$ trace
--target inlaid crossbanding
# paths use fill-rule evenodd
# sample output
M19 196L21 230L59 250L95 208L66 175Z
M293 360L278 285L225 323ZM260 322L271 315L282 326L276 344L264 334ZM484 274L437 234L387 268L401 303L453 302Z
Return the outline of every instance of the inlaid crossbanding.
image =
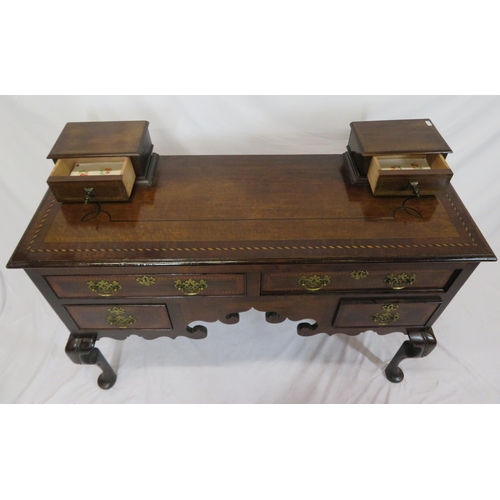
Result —
M455 214L461 222L462 226L472 243L443 243L399 244L375 244L371 245L367 244L349 245L298 245L272 246L268 245L264 246L212 247L169 247L125 248L67 248L51 249L33 248L36 241L55 203L55 198L50 204L35 231L32 238L27 247L27 251L34 253L82 252L89 253L120 252L139 252L143 253L158 252L172 253L185 252L195 252L265 251L278 251L317 250L356 250L391 249L449 247L468 247L477 245L473 236L455 204L447 192L446 198L450 204Z
M244 251L249 249L241 247L235 248L220 248L218 247L209 249L197 248L157 248L137 249L133 248L129 249L125 248L121 249L82 249L78 248L72 249L30 249L29 252L88 252L134 252L138 251L145 252L178 252L189 251L193 252L214 251L238 251L236 250ZM396 245L381 245L359 246L348 245L308 246L307 249L316 250L322 250L327 249L331 250L340 249L391 249L441 247L470 247L474 245L467 243L431 243L429 244L407 245L400 244ZM278 250L298 250L302 247L252 247L251 250L261 251Z

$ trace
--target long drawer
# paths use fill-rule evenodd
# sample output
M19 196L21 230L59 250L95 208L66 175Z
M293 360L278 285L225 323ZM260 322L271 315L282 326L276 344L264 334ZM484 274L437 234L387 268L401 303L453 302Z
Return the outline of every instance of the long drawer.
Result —
M289 293L309 293L338 291L389 290L427 290L444 291L451 283L459 271L446 267L440 267L428 269L420 268L414 268L409 266L396 269L372 270L361 267L355 270L329 270L303 273L297 272L286 272L266 273L262 274L261 289L262 294Z
M46 276L46 280L52 289L59 298L78 298L115 297L119 298L193 296L197 295L210 296L232 296L245 295L245 274L140 274L138 275L102 275Z
M170 330L172 327L170 319L165 305L72 305L65 308L80 330L111 330L120 329L149 330Z

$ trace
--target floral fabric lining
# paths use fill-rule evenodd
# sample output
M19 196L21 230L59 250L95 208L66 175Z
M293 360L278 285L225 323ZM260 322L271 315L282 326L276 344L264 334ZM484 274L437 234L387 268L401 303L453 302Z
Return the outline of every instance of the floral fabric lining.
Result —
M79 176L102 175L121 175L121 170L122 162L101 162L97 163L76 163L73 169L70 174L70 176Z
M430 165L425 158L386 158L382 159L379 159L379 163L382 170L427 170L431 169Z

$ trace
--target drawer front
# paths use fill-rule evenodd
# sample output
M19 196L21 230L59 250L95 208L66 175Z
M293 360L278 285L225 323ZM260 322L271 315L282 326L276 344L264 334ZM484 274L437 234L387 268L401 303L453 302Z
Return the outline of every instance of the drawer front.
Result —
M442 192L448 185L453 175L451 170L441 154L433 154L429 155L374 156L371 161L367 176L374 195L379 196L412 196L414 192L410 183L416 183L416 187L421 195L430 195Z
M424 269L417 269L409 267L391 270L374 271L361 267L357 270L316 272L312 273L263 273L262 278L261 289L262 293L313 293L334 291L379 290L430 290L444 291L451 283L455 270L448 268Z
M127 201L130 197L136 176L130 157L82 157L80 158L62 158L58 159L47 181L49 186L57 201L64 202L84 202L88 195L93 202L112 201ZM82 174L78 175L71 174L79 163L83 167L79 169ZM86 190L93 190L89 194Z
M409 327L422 327L426 325L441 303L440 299L434 299L424 300L420 299L410 300L383 300L377 299L371 300L367 299L365 300L341 300L337 309L333 322L333 327L340 328L358 327L371 328L400 326Z
M145 330L170 330L172 327L166 307L163 305L76 305L65 307L72 318L81 330L111 330L122 329Z
M203 274L197 275L175 274L141 274L139 275L110 275L68 276L47 276L46 280L52 289L59 298L125 297L129 298L140 297L162 297L203 295L204 296L220 296L245 295L245 274Z

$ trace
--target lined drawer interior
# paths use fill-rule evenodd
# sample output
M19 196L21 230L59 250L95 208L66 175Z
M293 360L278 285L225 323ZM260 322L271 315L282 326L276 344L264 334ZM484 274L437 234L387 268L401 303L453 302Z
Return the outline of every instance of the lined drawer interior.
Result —
M429 195L436 194L444 190L451 180L453 173L444 158L441 154L430 154L426 155L374 156L371 161L367 176L373 195L380 196L407 195L412 197L413 191L409 182L413 182L421 195Z

